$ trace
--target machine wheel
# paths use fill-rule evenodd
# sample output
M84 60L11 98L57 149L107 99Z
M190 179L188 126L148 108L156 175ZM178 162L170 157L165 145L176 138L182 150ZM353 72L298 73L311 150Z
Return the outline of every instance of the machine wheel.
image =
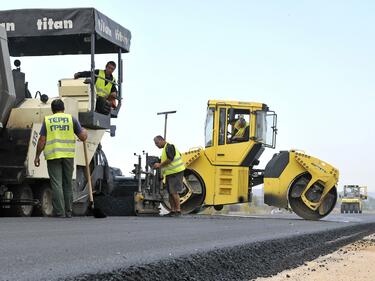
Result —
M181 204L181 212L184 214L190 214L196 212L196 210L201 208L204 202L206 192L205 187L203 181L199 175L195 172L189 169L185 169L184 174L184 186L183 190L180 194L181 201L183 201ZM163 207L165 207L169 212L170 208L170 204L167 196L162 203Z
M83 166L78 166L77 164L76 169L76 178L73 182L73 193L75 198L87 195L86 198L83 199L78 202L73 202L73 204L72 211L74 216L83 216L87 215L88 211L88 205L89 207L88 201L88 197L87 190L85 190L85 188L87 181L85 174L85 167Z
M201 207L198 207L191 212L189 213L192 214L197 214L201 212L207 208L203 206L199 206Z
M25 199L32 200L33 198L33 194L32 190L29 185L25 184L20 184L22 185L17 185L10 188L13 194L13 198L16 199ZM16 216L27 217L31 216L33 210L33 206L29 205L14 205L7 209L6 211L6 215L12 216Z
M223 210L224 206L225 205L214 205L214 209L217 211L219 211Z
M40 204L39 206L34 207L33 215L36 216L52 216L53 212L52 197L52 190L49 184L45 183L40 186L34 188L35 198L39 200Z
M301 197L303 191L309 182L311 178L309 174L302 174L293 182L289 190L288 198L290 206L295 213L299 216L305 219L310 220L318 220L326 216L332 211L335 206L337 199L337 190L334 186L326 196L320 207L315 211L306 206ZM314 193L313 199L316 200L316 193L319 189L319 185L311 188Z

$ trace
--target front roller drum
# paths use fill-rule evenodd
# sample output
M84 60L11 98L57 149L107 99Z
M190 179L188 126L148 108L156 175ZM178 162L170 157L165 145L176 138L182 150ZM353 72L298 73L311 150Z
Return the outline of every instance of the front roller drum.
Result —
M183 182L184 186L182 192L179 194L180 196L181 212L184 214L192 214L197 213L202 210L203 205L206 193L205 186L202 179L199 174L194 171L189 169L185 169L184 174L184 178ZM163 207L170 211L170 204L167 196L165 196L162 203Z
M311 178L308 174L303 174L296 179L290 187L288 196L289 204L292 210L299 216L305 219L310 220L318 220L328 215L334 208L336 204L337 200L337 190L335 186L328 192L318 208L315 210L310 209L304 202L301 197L303 192L307 186ZM321 184L317 183L313 184L305 194L311 202L317 202L320 200L320 196L323 192L324 186Z

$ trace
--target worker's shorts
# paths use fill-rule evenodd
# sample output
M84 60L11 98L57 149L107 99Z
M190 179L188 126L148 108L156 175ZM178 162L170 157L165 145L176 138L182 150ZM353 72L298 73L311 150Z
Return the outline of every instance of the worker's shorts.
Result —
M181 193L183 190L183 177L184 173L183 171L178 173L166 176L166 188L169 194L176 193Z

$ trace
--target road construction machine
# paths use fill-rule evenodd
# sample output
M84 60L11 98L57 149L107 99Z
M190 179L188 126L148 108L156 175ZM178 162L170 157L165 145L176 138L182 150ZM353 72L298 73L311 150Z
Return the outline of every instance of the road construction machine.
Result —
M116 117L121 106L122 59L121 54L129 51L131 33L93 8L76 9L44 9L0 11L1 32L0 83L0 111L1 115L0 144L0 212L7 215L28 216L32 214L50 215L52 211L51 193L45 161L41 161L40 167L34 167L33 161L40 128L45 116L51 114L50 108L51 100L44 94L38 93L33 99L18 62L15 69L11 72L8 51L9 44L10 55L15 57L45 55L91 54L91 79L62 79L58 81L59 95L66 104L66 112L76 117L89 132L88 142L91 176L95 193L95 205L108 215L126 215L159 214L162 206L169 210L168 195L164 187L160 171L152 168L159 158L145 153L139 155L134 170L134 177L124 177L119 169L110 167L100 144L101 139L106 131L114 135L115 129L110 120ZM210 100L207 109L204 147L195 148L181 154L185 165L183 188L180 198L183 213L195 213L207 207L213 207L219 211L224 205L250 202L252 189L256 185L264 184L264 199L266 204L281 208L291 209L302 218L316 220L328 215L334 207L337 199L338 170L329 164L301 151L290 150L277 152L263 169L257 169L260 157L266 148L276 148L277 115L264 103ZM95 57L96 53L118 53L118 106L107 115L95 112L95 78ZM77 140L74 179L74 214L85 215L88 209L87 182L84 172L84 161L82 144ZM245 120L241 138L237 138L239 120Z
M182 158L185 163L184 180L184 189L180 196L181 209L183 213L191 213L198 212L206 207L213 207L217 210L221 210L224 205L250 202L253 187L260 184L264 184L264 202L269 205L292 210L300 217L310 220L318 220L329 214L335 206L337 199L337 185L339 174L338 170L326 162L300 151L293 150L276 153L263 169L255 169L265 148L275 148L277 127L277 115L266 104L250 102L211 100L208 103L205 127L205 147L192 149L182 154ZM135 169L135 174L138 181L138 190L135 194L135 201L134 212L139 213L158 213L159 203L169 210L168 196L160 178L159 172L152 169L153 164L158 161L158 157L146 155L145 168L141 167L141 155L139 155L139 162ZM239 140L234 137L239 119L245 119L248 130L245 130L245 136Z
M342 197L341 195L341 213L362 213L363 205L363 200L367 200L367 186L351 185L344 185Z
M10 57L65 55L90 55L91 63L91 76L87 79L62 79L58 81L58 94L65 104L65 112L71 114L79 120L82 126L88 130L88 139L87 144L91 175L95 193L109 195L116 192L113 183L114 176L120 170L109 167L106 157L101 148L100 142L106 131L115 134L115 126L111 125L111 118L116 118L121 108L122 92L122 54L129 52L131 35L129 31L95 9L91 8L80 8L78 9L33 9L0 11L0 35L1 39L0 64L0 214L9 216L52 215L52 194L45 160L41 159L40 167L35 167L33 163L41 126L45 116L52 114L50 107L53 99L37 91L34 98L30 91L18 59L15 63L16 69L11 70ZM106 113L99 113L95 111L96 100L95 79L103 79L95 75L95 54L114 53L117 58L117 75L118 101L115 109L105 103ZM85 161L82 143L77 140L74 177L74 215L85 215L88 209L88 188L85 173ZM48 71L42 72L35 64L35 69L45 76L57 66L50 65Z

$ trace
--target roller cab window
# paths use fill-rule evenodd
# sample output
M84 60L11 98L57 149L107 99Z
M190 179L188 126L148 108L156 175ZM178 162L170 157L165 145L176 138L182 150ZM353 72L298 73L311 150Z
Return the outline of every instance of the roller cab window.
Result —
M227 115L226 119L227 123L227 136L226 140L227 144L232 144L241 142L245 142L249 141L250 133L250 110L242 109L236 109L230 108Z
M213 138L214 120L214 113L215 109L213 108L208 108L207 113L205 127L205 147L211 147L213 144Z
M265 147L275 148L276 144L277 122L277 115L272 111L256 111L256 120L255 137L255 141L262 143Z

